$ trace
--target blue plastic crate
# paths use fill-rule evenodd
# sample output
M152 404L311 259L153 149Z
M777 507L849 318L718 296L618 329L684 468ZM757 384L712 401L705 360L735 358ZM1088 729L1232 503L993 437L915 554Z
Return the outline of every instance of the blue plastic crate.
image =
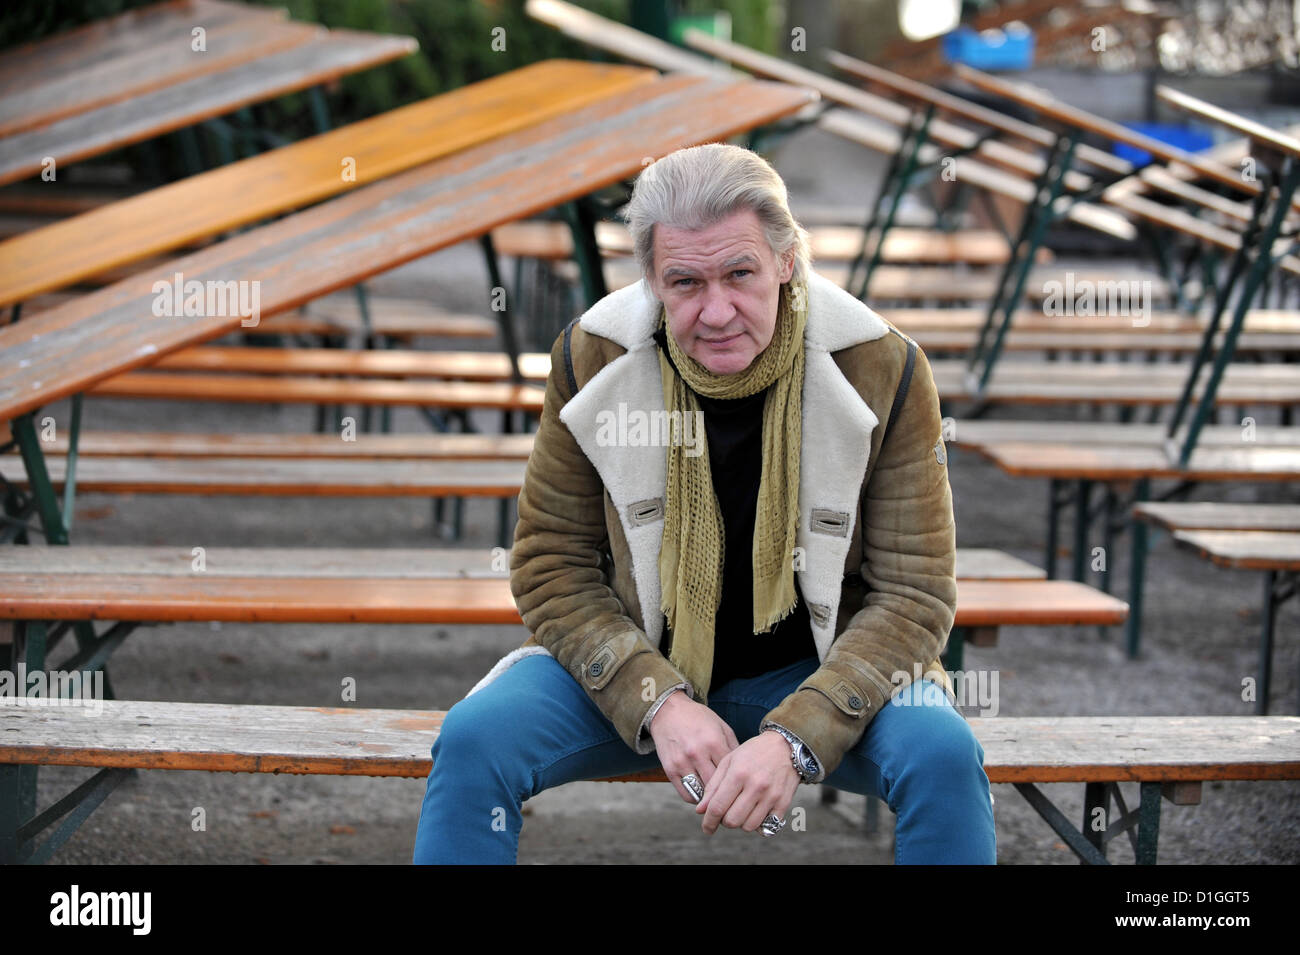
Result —
M1027 70L1032 66L1034 58L1034 34L1030 30L1010 32L1002 30L979 32L964 26L942 36L942 51L947 63L962 63L981 70Z
M1123 123L1125 127L1161 142L1192 153L1199 152L1213 146L1213 139L1208 133L1188 126L1150 123ZM1127 144L1117 143L1113 146L1115 155L1140 167L1146 165L1154 159L1148 152Z

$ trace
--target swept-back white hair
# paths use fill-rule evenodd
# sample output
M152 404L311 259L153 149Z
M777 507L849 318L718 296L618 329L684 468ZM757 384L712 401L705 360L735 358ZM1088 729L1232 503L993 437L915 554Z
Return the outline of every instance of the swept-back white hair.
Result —
M780 176L766 160L749 150L728 144L710 144L678 150L647 165L636 181L633 194L624 214L632 236L637 263L647 284L653 271L654 228L658 223L685 230L701 230L746 207L755 211L771 249L779 261L794 253L793 281L806 281L810 268L810 249L807 232L796 222L789 209L787 188Z

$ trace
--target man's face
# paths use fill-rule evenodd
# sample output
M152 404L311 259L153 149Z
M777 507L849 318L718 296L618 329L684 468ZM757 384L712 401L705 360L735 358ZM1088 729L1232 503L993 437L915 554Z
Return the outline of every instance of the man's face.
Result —
M701 230L686 230L660 224L655 226L652 287L666 309L668 330L685 353L715 374L733 374L745 370L768 345L774 334L781 284L790 280L795 260L792 254L783 262L772 253L756 213L747 207Z

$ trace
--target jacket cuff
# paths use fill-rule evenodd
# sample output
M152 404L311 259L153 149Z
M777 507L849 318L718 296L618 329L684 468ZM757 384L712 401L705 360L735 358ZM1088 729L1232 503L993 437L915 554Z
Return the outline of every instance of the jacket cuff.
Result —
M668 695L667 687L689 686L682 675L647 639L638 628L615 630L598 643L592 651L572 664L570 671L628 746L638 753L645 754L654 748L645 749L640 735L650 710L661 698Z
M871 721L887 702L890 695L858 673L843 673L843 668L824 665L812 674L791 694L765 716L764 722L778 723L800 738L818 760L824 778L836 770L846 752L860 740Z
M634 749L640 755L645 755L655 751L655 744L653 738L650 734L650 727L658 711L671 695L678 690L684 691L689 699L694 699L693 688L686 682L682 682L666 689L651 706L641 724Z

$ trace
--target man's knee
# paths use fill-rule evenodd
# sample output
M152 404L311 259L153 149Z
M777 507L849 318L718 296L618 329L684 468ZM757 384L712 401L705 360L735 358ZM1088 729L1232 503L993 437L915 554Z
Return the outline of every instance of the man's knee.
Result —
M899 693L897 704L892 700L887 709L892 711L888 729L894 737L889 748L903 756L908 763L932 772L958 772L963 769L982 768L984 753L970 726L951 704L941 687L928 681L923 681Z

